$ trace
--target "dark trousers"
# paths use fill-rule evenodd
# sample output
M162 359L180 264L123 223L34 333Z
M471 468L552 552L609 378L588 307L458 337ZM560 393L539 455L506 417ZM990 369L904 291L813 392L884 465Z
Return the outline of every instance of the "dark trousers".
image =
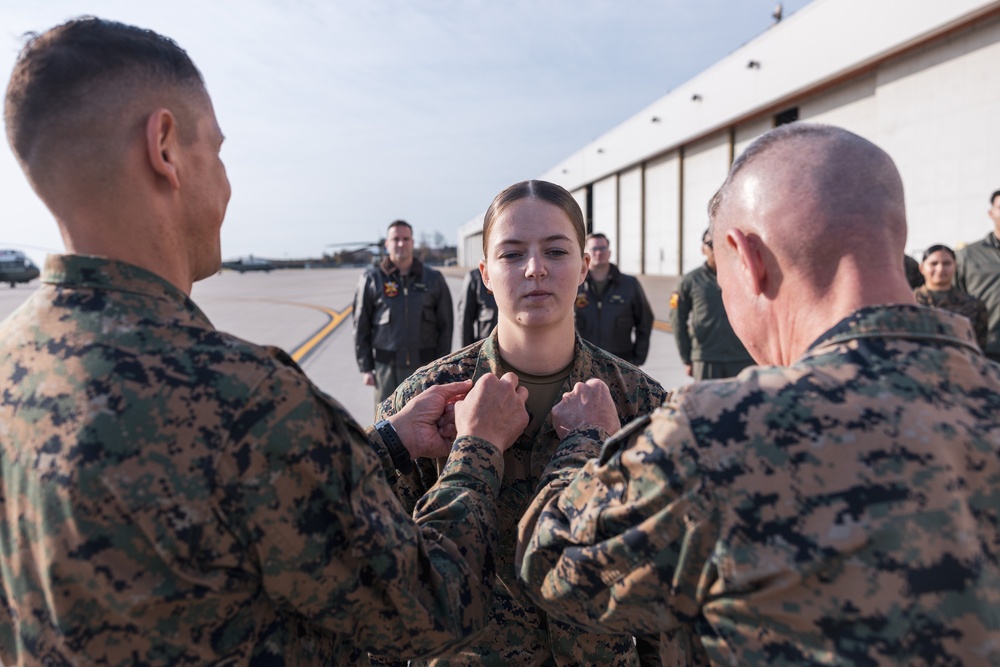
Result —
M724 362L696 361L692 361L692 377L696 380L720 379L737 376L743 369L755 364L752 360L744 360L746 361Z
M398 366L375 361L374 365L375 381L375 403L376 407L384 400L393 394L396 388L419 368L419 365L407 366Z

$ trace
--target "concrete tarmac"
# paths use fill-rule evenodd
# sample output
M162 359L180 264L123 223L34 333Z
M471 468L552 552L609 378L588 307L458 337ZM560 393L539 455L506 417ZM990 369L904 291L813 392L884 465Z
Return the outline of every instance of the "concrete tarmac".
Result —
M342 269L280 270L269 273L239 273L226 271L195 284L191 297L217 328L258 344L275 345L291 353L300 350L338 314L342 315L352 304L354 292L362 270L358 268ZM363 385L355 360L351 319L349 314L333 331L311 349L299 362L312 381L337 400L364 426L372 421L374 406L374 389ZM672 334L665 331L669 296L676 279L643 278L642 282L659 323L653 331L649 358L642 369L669 389L689 382L679 358ZM36 289L38 280L29 284L0 290L0 319L4 318ZM465 271L461 269L449 269L444 272L456 306ZM458 349L460 338L456 324L453 348Z

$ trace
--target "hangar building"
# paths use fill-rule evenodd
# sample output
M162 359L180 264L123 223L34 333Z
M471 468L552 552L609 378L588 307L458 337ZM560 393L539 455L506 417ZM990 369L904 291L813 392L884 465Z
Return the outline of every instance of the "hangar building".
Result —
M891 154L903 176L909 224L908 253L918 258L923 249L938 242L954 246L983 238L992 228L986 213L990 193L1000 188L1000 171L992 164L1000 151L1000 1L976 0L816 0L537 177L564 185L578 200L592 230L606 233L611 238L615 261L627 273L674 277L701 265L700 237L707 224L706 203L725 178L732 160L756 137L778 124L798 120L836 124L870 139ZM481 257L481 214L459 229L459 263L472 267Z

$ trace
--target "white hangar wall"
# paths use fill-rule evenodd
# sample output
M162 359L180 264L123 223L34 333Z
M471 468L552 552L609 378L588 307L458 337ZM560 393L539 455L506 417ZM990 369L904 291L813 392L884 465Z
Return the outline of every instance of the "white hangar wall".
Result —
M985 213L990 192L1000 188L1000 174L995 167L1000 139L1000 2L979 0L817 0L541 175L568 188L590 215L591 230L604 232L612 241L613 258L625 272L676 276L701 264L700 239L707 222L707 202L726 175L732 160L755 138L777 124L779 116L794 109L799 120L840 125L873 141L891 154L903 177L909 224L908 252L915 256L932 243L955 245L982 238L991 228ZM481 216L461 229L461 235L480 232Z

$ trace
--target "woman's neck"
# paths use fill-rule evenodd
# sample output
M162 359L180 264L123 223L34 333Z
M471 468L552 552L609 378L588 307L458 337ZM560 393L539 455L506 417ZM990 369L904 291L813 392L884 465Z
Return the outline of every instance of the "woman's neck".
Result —
M498 324L497 331L500 354L507 364L529 374L543 376L557 372L569 365L573 361L575 344L575 325L573 319L544 328L527 329L500 317Z

